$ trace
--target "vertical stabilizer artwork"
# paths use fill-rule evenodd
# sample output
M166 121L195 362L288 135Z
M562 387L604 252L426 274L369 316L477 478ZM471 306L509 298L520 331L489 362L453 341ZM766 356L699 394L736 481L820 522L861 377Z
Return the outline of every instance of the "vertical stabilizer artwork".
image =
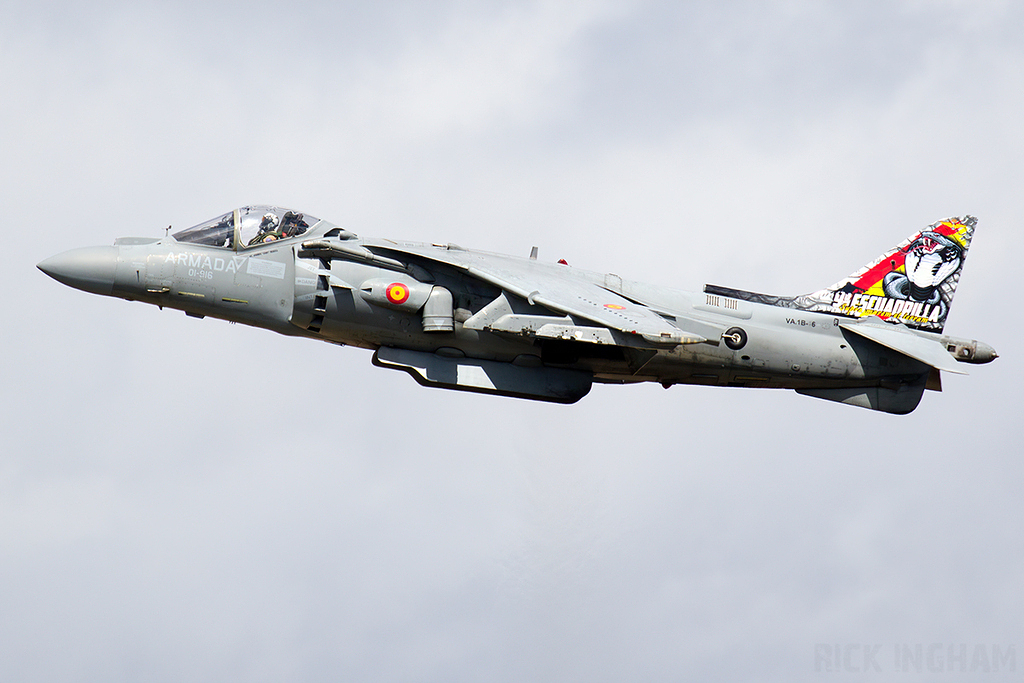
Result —
M941 221L914 235L867 266L847 278L812 296L814 300L831 302L830 312L857 318L869 316L900 322L917 329L940 332L943 328L960 276L961 271L977 222L976 218L968 216L963 219L953 218Z
M853 318L876 317L930 332L942 332L977 222L975 217L945 219L916 233L857 272L829 287L812 293L794 297L775 296L705 284L704 293L780 307L832 314Z

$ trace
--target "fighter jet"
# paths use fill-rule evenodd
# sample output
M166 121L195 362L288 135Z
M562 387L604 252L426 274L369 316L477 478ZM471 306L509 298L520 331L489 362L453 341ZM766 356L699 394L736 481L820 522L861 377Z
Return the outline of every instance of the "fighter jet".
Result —
M990 363L998 354L985 343L942 334L977 222L973 217L946 219L919 231L866 266L833 285L806 295L785 298L707 284L701 293L674 290L538 259L536 248L525 258L435 244L364 238L312 215L270 206L247 206L162 238L118 238L113 245L72 249L38 263L39 269L60 282L83 291L185 311L188 316L220 318L277 332L372 350L375 366L405 371L424 386L571 404L588 394L593 384L656 383L793 389L800 394L900 415L914 411L926 389L941 390L940 372L964 374L964 364Z

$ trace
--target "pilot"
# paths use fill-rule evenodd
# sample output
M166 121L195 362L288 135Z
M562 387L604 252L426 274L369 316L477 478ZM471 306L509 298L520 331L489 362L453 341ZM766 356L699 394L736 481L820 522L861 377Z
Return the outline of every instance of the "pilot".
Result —
M286 211L282 225L282 231L283 237L290 237L302 234L311 226L304 220L304 214L291 211Z
M258 244L271 242L282 238L283 234L279 228L280 224L280 220L277 215L272 212L267 212L262 218L257 235L249 242L247 246L252 246Z

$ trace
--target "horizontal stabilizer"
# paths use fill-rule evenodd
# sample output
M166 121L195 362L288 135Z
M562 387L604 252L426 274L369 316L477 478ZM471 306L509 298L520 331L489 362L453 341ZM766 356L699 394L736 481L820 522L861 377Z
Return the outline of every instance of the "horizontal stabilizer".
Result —
M946 350L942 343L919 336L905 328L900 328L887 323L860 322L840 323L841 328L856 334L925 364L943 371L959 374L969 374L960 368L958 363Z

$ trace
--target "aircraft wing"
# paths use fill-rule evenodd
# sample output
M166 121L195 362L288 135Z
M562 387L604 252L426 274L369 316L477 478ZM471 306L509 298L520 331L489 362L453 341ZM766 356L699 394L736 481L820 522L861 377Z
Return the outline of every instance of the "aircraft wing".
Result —
M374 253L404 261L410 256L448 265L527 300L531 304L539 304L557 312L581 318L624 333L639 335L651 344L671 346L702 342L708 340L699 334L686 331L649 308L612 292L582 277L574 276L567 266L449 247L376 243L365 246Z
M877 323L869 320L860 322L848 322L840 323L840 327L912 358L940 370L957 374L968 374L960 368L959 363L947 351L941 342L922 337L905 328L898 327L890 323Z

